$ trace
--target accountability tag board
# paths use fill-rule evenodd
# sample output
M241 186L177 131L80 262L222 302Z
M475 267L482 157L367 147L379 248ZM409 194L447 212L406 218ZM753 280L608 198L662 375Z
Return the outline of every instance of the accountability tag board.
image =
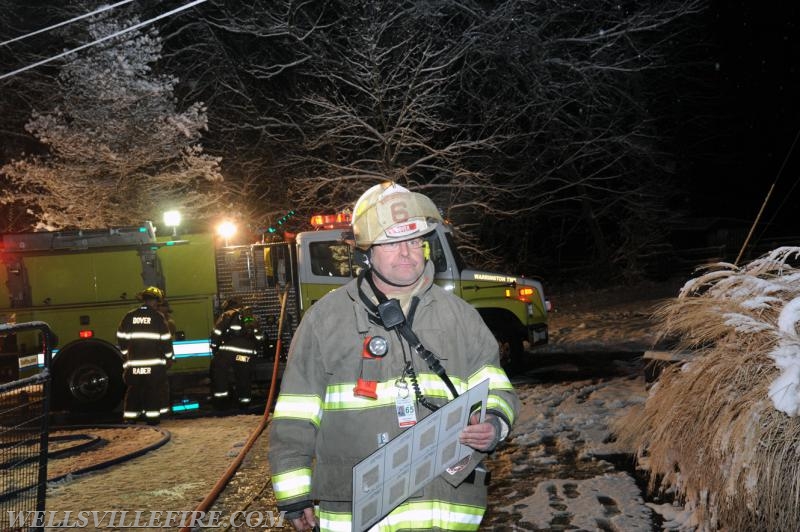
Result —
M376 523L405 501L410 495L423 488L437 476L456 464L463 458L472 454L472 449L458 441L459 431L469 423L470 412L480 412L480 420L484 420L490 380L486 379L466 392L418 422L354 466L353 471L353 531L363 531Z

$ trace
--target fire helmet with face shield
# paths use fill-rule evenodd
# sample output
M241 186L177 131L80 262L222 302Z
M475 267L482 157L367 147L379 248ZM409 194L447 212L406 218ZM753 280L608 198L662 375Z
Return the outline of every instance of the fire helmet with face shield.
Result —
M393 182L385 182L369 188L356 202L353 210L352 225L356 246L365 251L373 245L404 241L424 236L434 230L443 220L437 208L429 198L421 194L412 192Z

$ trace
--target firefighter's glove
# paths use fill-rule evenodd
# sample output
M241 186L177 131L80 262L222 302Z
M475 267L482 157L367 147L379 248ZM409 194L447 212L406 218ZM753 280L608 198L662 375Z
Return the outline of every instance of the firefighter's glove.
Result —
M489 447L485 450L489 452L493 452L502 440L503 442L509 431L508 427L501 418L493 415L486 415L485 422L492 424L495 430L493 440Z
M317 524L314 512L314 506L312 501L308 500L284 506L279 505L278 509L286 512L284 517L289 520L297 531L313 530Z

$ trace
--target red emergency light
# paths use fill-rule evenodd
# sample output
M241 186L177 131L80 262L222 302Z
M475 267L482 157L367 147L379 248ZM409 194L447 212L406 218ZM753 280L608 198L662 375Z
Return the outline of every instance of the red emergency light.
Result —
M343 212L342 213L332 214L319 214L311 217L310 224L316 229L325 229L342 228L350 225L351 219L351 214Z
M94 334L92 330L83 330L79 331L79 336L81 339L85 339L92 338Z

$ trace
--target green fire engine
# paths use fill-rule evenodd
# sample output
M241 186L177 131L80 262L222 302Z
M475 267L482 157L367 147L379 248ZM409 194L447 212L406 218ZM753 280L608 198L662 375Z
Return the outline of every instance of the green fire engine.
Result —
M312 218L313 229L278 241L244 245L227 245L229 241L210 232L158 237L153 223L100 230L10 233L0 235L0 322L45 321L59 337L52 364L54 408L78 411L111 411L119 405L124 391L121 354L116 345L115 331L123 314L138 304L136 296L145 286L158 286L165 291L177 329L174 347L176 361L170 371L170 382L207 375L211 358L209 335L221 302L232 297L252 309L271 343L277 343L282 294L287 296L280 341L285 351L304 311L325 294L353 278L364 265L363 255L348 244L347 218L331 215ZM430 240L430 258L436 266L436 282L476 307L498 339L502 362L508 366L526 354L527 348L547 342L547 301L539 280L468 269L458 253L450 227L441 224ZM42 365L41 342L33 332L0 337L0 383L34 372ZM270 346L265 346L254 367L256 381L269 381L275 354Z

